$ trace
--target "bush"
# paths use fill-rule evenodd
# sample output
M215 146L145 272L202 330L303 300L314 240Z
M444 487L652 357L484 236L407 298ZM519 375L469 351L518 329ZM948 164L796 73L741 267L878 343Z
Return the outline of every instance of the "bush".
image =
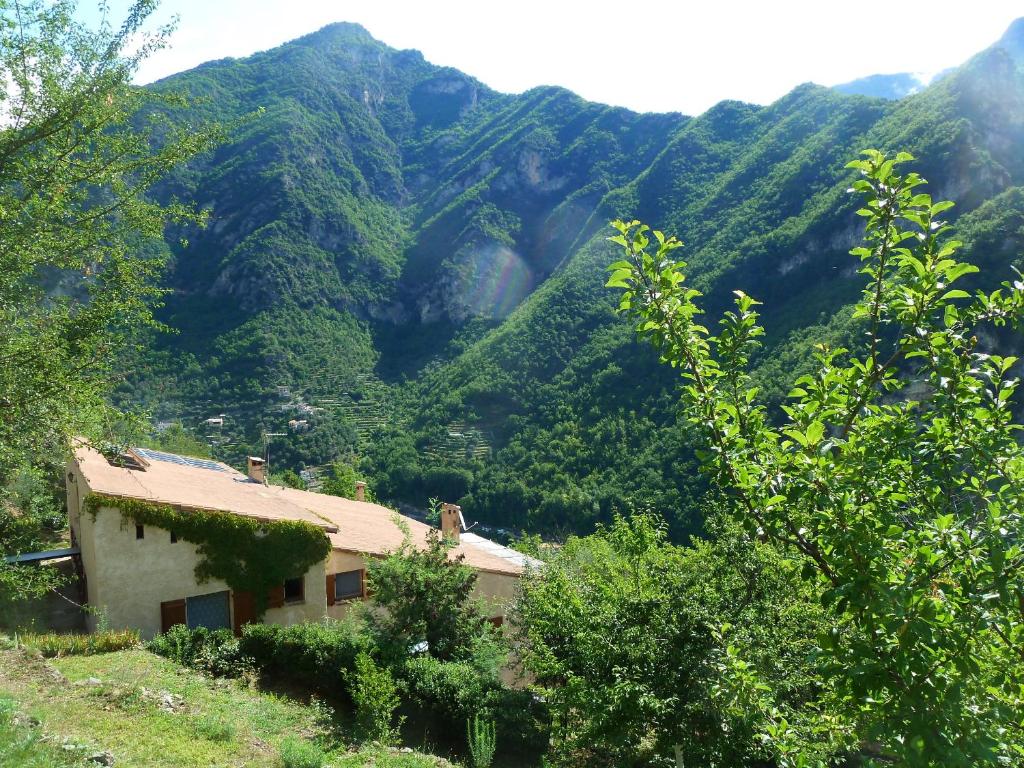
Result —
M400 703L394 678L389 670L378 666L367 653L363 652L356 657L354 671L347 674L350 692L356 709L356 717L359 736L365 741L374 741L388 746L397 739L397 728L392 724L395 711Z
M244 629L240 644L240 652L251 659L259 669L290 681L300 683L312 689L333 693L344 687L346 670L354 670L357 656L362 652L369 650L368 643L354 622L325 620L321 622L298 624L286 627L268 624L249 624Z
M211 630L201 627L190 629L183 625L176 625L163 634L155 637L147 644L148 650L173 660L183 665L192 667L220 677L241 677L251 673L255 666L253 660L242 653L240 641L227 629Z
M465 721L485 706L489 693L500 686L495 680L483 676L474 666L467 662L444 662L428 656L410 659L405 665L403 671L410 697L426 710L431 711L442 720L456 723Z
M24 647L38 651L47 658L75 655L89 655L119 651L138 646L141 641L137 630L107 630L89 634L66 634L54 633L36 634L32 633L21 635L18 640Z
M282 742L280 749L280 763L283 768L322 768L325 760L324 754L320 748L310 742L293 737L289 737Z
M204 628L193 630L184 625L174 625L166 632L156 636L147 643L147 648L152 652L170 659L186 666L193 666L200 645L205 643L209 631Z
M497 676L470 662L444 662L428 656L422 656L408 660L402 669L403 681L411 701L442 723L464 722L478 716L493 718L496 730L507 748L520 751L542 751L546 740L545 725L549 718L545 705L534 698L528 691L512 689L504 685Z

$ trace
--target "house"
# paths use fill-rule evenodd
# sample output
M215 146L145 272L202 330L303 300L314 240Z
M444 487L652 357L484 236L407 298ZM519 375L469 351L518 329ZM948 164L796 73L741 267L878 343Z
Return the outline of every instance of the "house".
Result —
M135 523L121 511L139 503L164 505L186 514L201 512L243 516L272 525L278 521L301 521L321 530L331 545L326 559L272 590L263 621L284 624L342 617L356 603L367 599L366 574L367 563L399 548L407 532L414 544L425 544L429 526L376 504L265 484L263 461L251 457L246 475L223 463L134 448L114 462L84 443L78 447L67 469L67 497L73 547L78 549L92 629L101 621L111 629L135 628L148 638L178 623L239 631L244 623L255 619L252 595L233 591L224 580L199 581L194 570L203 558L195 546L169 530ZM459 507L446 504L442 516L442 530L459 541L451 552L477 571L476 596L484 602L496 623L502 621L528 560L523 555L477 535L461 532ZM89 505L90 496L103 502Z

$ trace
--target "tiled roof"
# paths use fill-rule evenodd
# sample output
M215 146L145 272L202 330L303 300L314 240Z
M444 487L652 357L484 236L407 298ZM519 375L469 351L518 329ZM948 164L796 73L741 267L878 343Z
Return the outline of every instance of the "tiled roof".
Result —
M190 508L224 511L268 521L285 520L305 521L330 532L334 527L320 517L301 507L282 499L275 488L252 482L248 477L225 464L215 463L216 469L158 460L149 461L145 470L112 466L99 451L83 446L76 450L75 459L91 491Z
M277 489L283 498L316 513L337 527L337 532L329 535L334 548L338 550L381 555L396 550L403 543L404 533L395 522L396 518L407 527L412 541L418 545L424 545L430 526L376 504L288 488ZM453 551L454 555L463 555L467 564L479 570L519 575L524 567L479 545L481 537L463 533L459 544ZM493 548L506 549L492 542L488 542Z
M143 453L147 465L144 470L113 466L96 450L82 444L75 452L75 460L90 491L190 508L222 511L265 520L296 520L309 522L325 530L334 549L380 556L400 548L404 535L396 517L408 528L412 541L420 546L425 542L429 526L379 505L310 492L252 482L243 474L223 463L215 462L174 461L163 457L182 458L171 454ZM452 554L463 554L467 564L479 570L516 575L523 572L522 562L501 554L510 550L473 534L463 534L463 539Z

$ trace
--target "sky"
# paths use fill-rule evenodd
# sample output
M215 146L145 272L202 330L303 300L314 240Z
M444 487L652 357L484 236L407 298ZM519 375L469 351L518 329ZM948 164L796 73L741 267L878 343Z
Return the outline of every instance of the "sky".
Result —
M273 47L336 21L360 22L374 37L395 48L417 48L432 63L458 68L500 91L517 93L542 84L567 87L587 99L643 111L700 113L724 98L767 104L807 80L830 86L875 73L912 72L927 76L963 61L998 39L1012 20L1024 14L1024 0L931 0L921 3L887 1L858 3L841 0L631 0L578 2L574 0L419 0L164 0L154 19L180 18L171 48L152 57L139 72L139 82L149 82L213 59L243 56ZM128 7L128 0L110 0L113 15Z

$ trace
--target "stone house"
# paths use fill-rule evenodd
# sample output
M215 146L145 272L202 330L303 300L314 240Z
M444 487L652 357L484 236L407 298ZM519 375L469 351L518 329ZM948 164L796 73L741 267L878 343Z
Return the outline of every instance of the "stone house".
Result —
M194 572L201 558L196 546L166 529L133 523L117 506L116 499L164 505L185 513L202 510L242 516L270 523L283 520L302 521L321 529L331 544L328 557L271 591L263 622L289 624L328 617L341 618L356 603L367 599L366 564L399 548L407 532L414 544L425 543L429 526L376 504L266 484L261 460L252 458L246 475L222 463L143 449L131 449L114 464L93 448L81 444L67 467L67 497L72 539L88 604L95 610L88 620L92 629L101 619L111 629L136 628L146 639L178 623L239 631L244 623L255 620L252 595L232 590L223 580L198 581ZM477 571L476 596L486 604L494 622L501 623L527 562L523 555L477 535L461 531L461 515L454 505L444 506L441 529L459 542L451 552ZM104 502L90 509L86 501L93 493Z

